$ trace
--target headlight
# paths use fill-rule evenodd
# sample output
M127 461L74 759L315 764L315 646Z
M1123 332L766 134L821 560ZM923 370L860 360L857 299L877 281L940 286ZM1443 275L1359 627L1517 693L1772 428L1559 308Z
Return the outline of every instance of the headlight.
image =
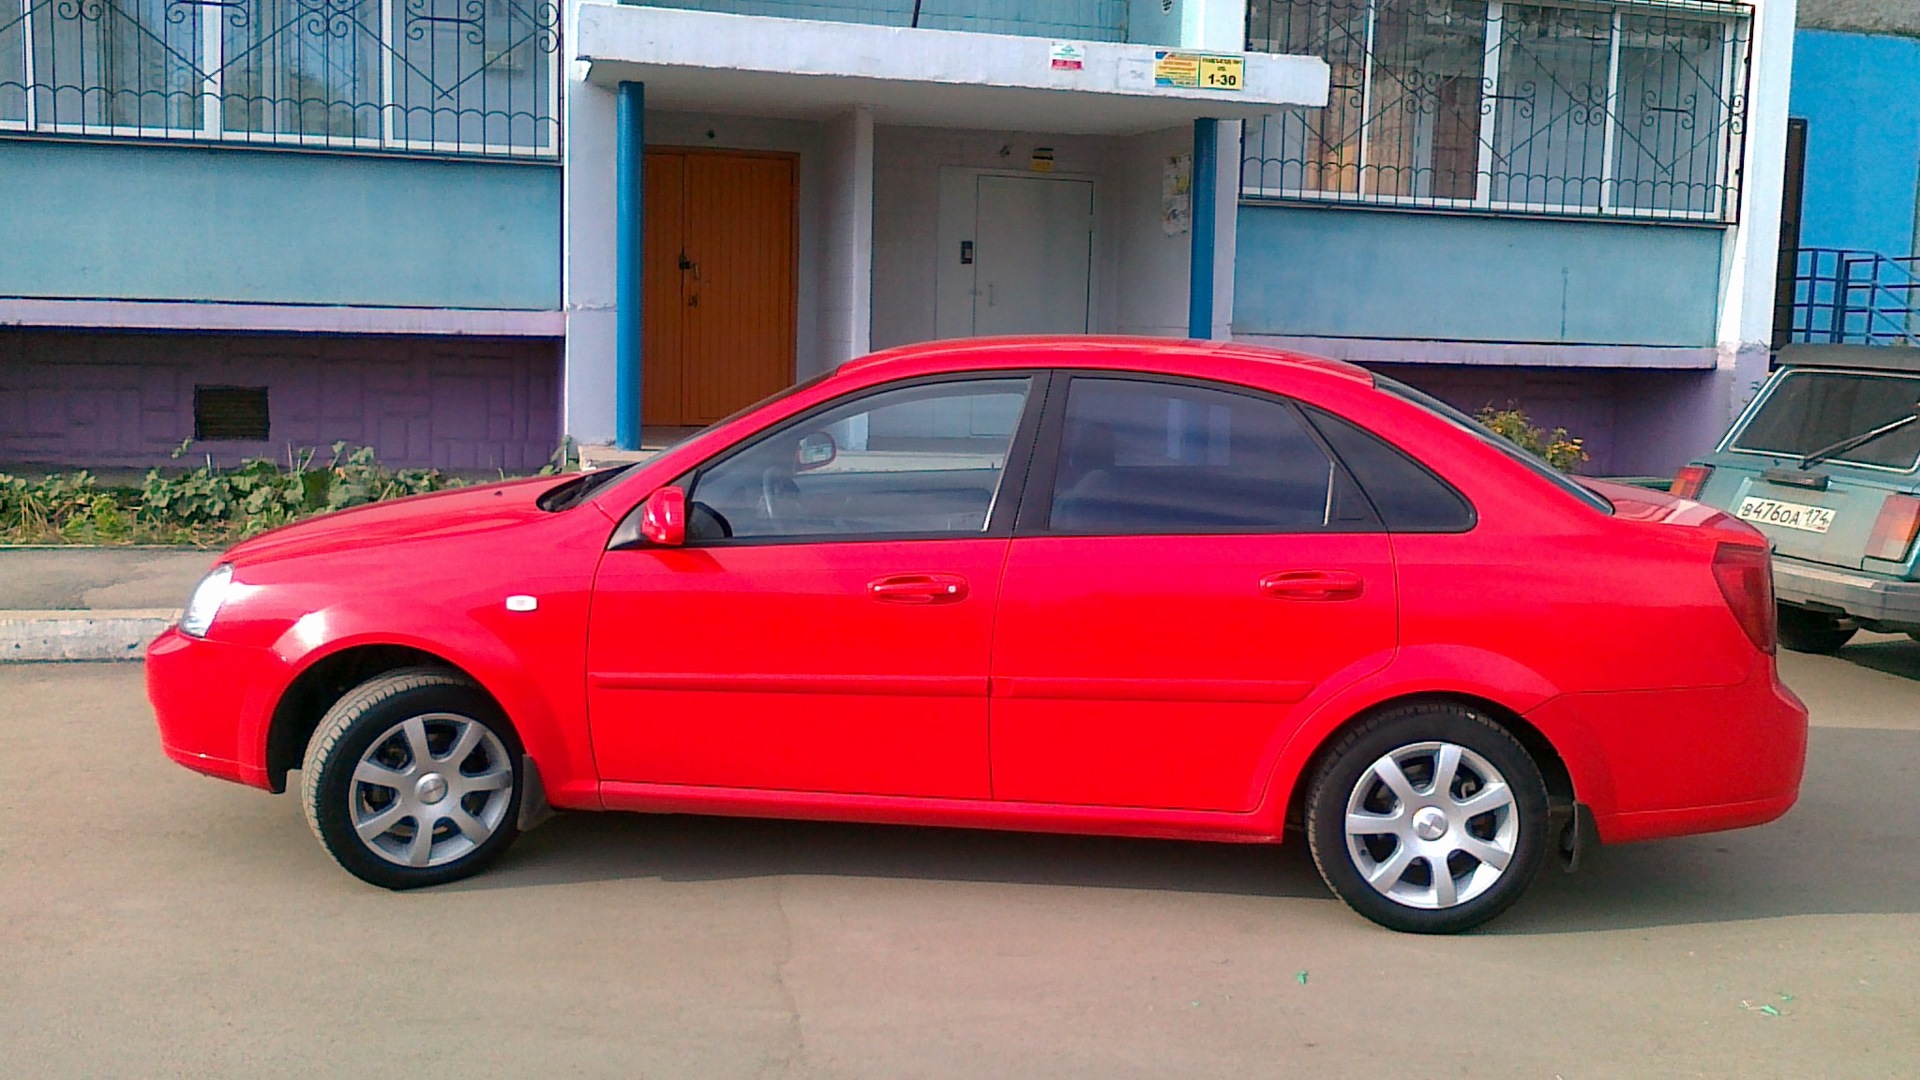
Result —
M195 587L180 621L180 627L183 632L196 637L205 636L226 597L232 581L232 569L230 565L222 564L214 569Z

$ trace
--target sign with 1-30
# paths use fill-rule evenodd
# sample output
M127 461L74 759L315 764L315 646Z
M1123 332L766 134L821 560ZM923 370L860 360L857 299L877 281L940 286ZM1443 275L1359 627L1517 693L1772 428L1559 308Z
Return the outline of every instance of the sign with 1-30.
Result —
M1243 56L1214 55L1178 52L1169 50L1156 50L1154 68L1155 86L1191 88L1238 92L1245 87L1245 61Z

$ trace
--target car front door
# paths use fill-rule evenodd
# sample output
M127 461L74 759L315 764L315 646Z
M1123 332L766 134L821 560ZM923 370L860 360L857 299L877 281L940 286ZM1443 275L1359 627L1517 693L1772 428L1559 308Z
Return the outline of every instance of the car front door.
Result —
M892 385L832 403L733 448L680 479L687 493L688 540L683 547L634 546L606 552L596 579L588 642L589 713L596 761L603 780L866 795L988 797L987 694L991 622L1018 495L1003 489L1022 476L1039 376L1017 373Z
M1391 655L1397 629L1390 543L1366 501L1290 402L1212 385L1100 375L1075 375L1062 407L1045 423L1038 460L1055 459L1051 477L1037 466L1008 557L993 655L992 771L996 799L1063 804L1230 811L1251 810L1266 780L1262 764L1297 721L1296 706L1325 684L1380 668Z

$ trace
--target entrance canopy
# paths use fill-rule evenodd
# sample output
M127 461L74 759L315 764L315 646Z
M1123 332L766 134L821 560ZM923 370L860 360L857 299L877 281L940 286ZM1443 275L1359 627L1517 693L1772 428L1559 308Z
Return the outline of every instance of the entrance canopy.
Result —
M1251 119L1288 105L1324 106L1329 86L1329 68L1320 58L1248 53L1205 53L1139 44L1052 41L1041 38L725 14L587 1L579 5L572 53L589 65L588 81L610 89L622 82L645 83L647 108L730 113L797 119L821 119L866 106L878 124L1096 134L1130 134L1171 127L1197 119ZM1202 86L1196 67L1220 87Z

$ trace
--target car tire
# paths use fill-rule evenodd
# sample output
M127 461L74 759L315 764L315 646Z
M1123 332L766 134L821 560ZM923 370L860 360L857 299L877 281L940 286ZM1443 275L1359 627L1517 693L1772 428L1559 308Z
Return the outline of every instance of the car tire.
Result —
M448 883L475 874L496 860L518 835L522 748L514 730L492 698L467 678L449 670L423 667L397 670L375 677L348 692L323 717L308 744L302 771L302 798L309 826L338 865L366 882L390 889L407 889Z
M1418 704L1388 710L1358 724L1331 747L1308 789L1306 826L1313 858L1325 882L1349 908L1379 925L1404 933L1455 934L1484 924L1518 901L1548 855L1548 798L1542 774L1524 746L1486 715L1458 704ZM1435 856L1445 876L1434 873ZM1435 782L1450 772L1446 785Z
M1845 624L1840 617L1788 605L1782 604L1777 607L1778 638L1781 646L1796 652L1828 655L1843 646L1857 633L1857 627Z

